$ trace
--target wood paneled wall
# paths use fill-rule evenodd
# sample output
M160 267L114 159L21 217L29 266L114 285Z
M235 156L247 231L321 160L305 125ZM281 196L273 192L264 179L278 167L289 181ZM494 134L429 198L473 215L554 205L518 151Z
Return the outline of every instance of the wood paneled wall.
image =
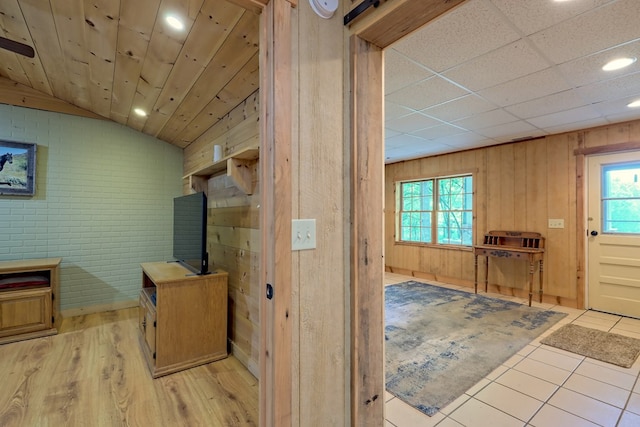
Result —
M584 293L584 247L581 242L584 225L583 203L586 197L582 181L583 156L576 155L576 149L591 147L611 146L640 140L640 120L524 141L386 165L385 198L385 262L387 270L413 275L417 277L471 286L474 280L474 258L472 252L466 249L400 244L395 241L396 213L396 183L400 181L469 172L474 176L475 200L474 242L481 243L485 233L490 230L517 230L541 232L546 239L546 251L544 265L544 299L570 306L581 306ZM490 264L489 281L492 288L506 294L523 295L528 271L526 263L510 260L493 258ZM564 219L564 229L548 229L548 219ZM484 265L480 262L479 277L484 277Z
M260 187L258 181L254 181L254 192L250 195L246 195L230 183L227 175L223 174L208 179L208 199L209 209L207 225L207 241L210 269L220 268L229 272L228 290L229 294L228 319L228 336L233 354L258 378L259 361L259 333L260 329L258 289L259 285L259 255L260 249L259 214ZM184 150L184 174L186 175L211 163L213 156L213 145L222 145L222 157L228 156L245 148L257 148L259 144L259 98L257 90L231 112L218 124ZM191 193L187 180L185 180L185 194ZM259 176L254 170L254 177Z

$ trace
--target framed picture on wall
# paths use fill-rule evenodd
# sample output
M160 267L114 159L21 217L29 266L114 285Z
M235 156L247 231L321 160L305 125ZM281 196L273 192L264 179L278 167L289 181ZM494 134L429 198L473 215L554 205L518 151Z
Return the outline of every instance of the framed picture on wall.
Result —
M37 145L34 143L23 143L0 140L0 195L35 195L35 189L36 149Z

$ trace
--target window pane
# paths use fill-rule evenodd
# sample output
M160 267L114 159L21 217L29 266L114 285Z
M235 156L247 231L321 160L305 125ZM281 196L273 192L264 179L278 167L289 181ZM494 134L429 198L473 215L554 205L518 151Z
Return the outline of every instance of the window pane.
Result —
M472 245L473 213L472 176L458 176L420 181L401 183L401 206L399 206L400 233L399 240L432 243L435 235L435 243L463 245ZM438 188L437 194L433 188ZM436 223L432 224L435 218Z
M638 178L640 174L640 164L636 163L610 165L603 167L602 198L602 231L608 233L616 233L633 234L640 233L640 185Z
M626 165L613 165L604 167L604 173L603 198L640 197L640 185L639 181L640 171L640 165L636 164L630 164Z
M622 200L603 200L603 231L613 233L640 233L640 199L626 199Z

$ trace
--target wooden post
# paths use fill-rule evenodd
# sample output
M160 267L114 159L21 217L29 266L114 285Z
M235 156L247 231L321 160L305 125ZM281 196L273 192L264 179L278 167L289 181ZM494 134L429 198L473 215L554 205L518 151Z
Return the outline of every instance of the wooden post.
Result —
M351 180L352 191L351 204L351 258L352 262L351 279L351 426L378 425L384 420L384 349L383 340L384 326L383 295L384 289L382 281L384 270L383 254L384 212L383 109L383 54L381 49L354 35L351 39L351 81L353 97L351 104L352 175ZM380 120L370 120L371 116Z
M350 45L351 110L350 115L352 160L351 165L351 309L351 426L374 426L384 424L384 348L383 344L384 322L384 300L383 296L384 252L384 151L383 125L384 121L383 76L384 63L382 49L433 19L461 4L467 0L397 0L383 3L375 10L353 23Z
M261 126L261 189L260 226L262 231L260 317L261 321L260 390L260 426L289 427L292 421L292 320L291 314L292 290L291 282L292 278L291 225L292 221L291 170L292 113L291 80L291 4L285 0L270 0L261 15L260 64L261 82L260 86L261 106L260 118Z

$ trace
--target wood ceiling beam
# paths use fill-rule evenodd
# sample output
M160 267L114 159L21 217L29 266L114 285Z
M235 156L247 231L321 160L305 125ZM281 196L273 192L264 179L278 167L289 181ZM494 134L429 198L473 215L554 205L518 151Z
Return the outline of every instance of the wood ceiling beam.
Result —
M410 0L395 0L381 3L378 8L370 8L349 27L353 33L375 45L382 48L386 47L441 15L462 4L468 0L424 0L420 1ZM358 5L354 3L353 8Z
M42 110L61 113L90 118L106 120L104 117L59 99L3 77L0 77L0 103L17 106Z

